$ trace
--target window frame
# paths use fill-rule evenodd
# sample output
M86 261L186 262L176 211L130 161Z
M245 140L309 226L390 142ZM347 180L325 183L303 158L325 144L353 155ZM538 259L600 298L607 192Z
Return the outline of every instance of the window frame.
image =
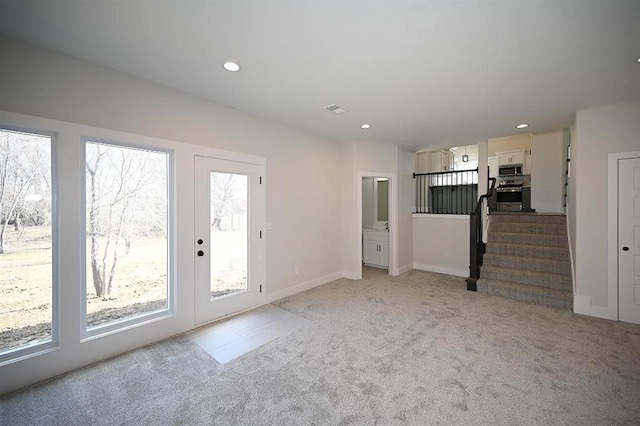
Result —
M176 314L175 264L176 260L175 248L176 240L175 212L176 208L175 197L175 158L174 149L144 144L120 141L108 138L87 136L81 136L81 152L80 157L81 183L81 225L80 233L81 265L81 283L80 288L81 296L80 316L81 330L80 343L123 331L168 318ZM167 212L167 309L145 313L92 327L87 326L87 242L86 211L87 207L86 186L87 173L86 168L86 147L88 143L94 143L116 147L148 151L166 154L167 174L166 178Z
M58 133L25 127L0 124L0 131L17 132L43 136L50 138L51 204L51 227L52 239L51 260L52 264L51 271L51 307L52 311L51 320L51 338L46 341L18 346L0 353L0 367L8 364L56 350L60 348L60 287L59 270L60 254L58 192Z

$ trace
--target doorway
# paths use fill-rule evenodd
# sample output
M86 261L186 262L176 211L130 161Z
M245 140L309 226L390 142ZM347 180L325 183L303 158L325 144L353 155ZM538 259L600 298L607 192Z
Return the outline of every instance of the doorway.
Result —
M389 270L389 178L383 177L362 177L362 262L364 266L368 266Z
M356 196L357 204L356 232L354 236L356 259L354 279L361 279L363 264L387 270L389 275L399 275L397 264L397 196L398 192L397 183L397 176L393 174L377 172L358 172Z
M262 165L200 156L195 156L194 186L195 198L194 204L195 298L195 323L202 324L260 305L263 300L265 275L264 270L265 246L262 226L265 210Z
M608 163L608 314L609 319L640 324L640 151L609 154Z
M618 160L618 291L619 320L623 321L640 324L640 158L627 158Z

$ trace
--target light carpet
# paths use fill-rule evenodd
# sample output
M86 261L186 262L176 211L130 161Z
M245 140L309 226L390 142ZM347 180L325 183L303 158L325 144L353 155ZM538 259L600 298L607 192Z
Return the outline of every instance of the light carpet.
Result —
M640 424L640 327L576 315L569 312L466 291L463 278L413 270L399 277L389 277L368 269L361 281L342 279L279 301L275 305L308 319L311 323L225 364L218 363L184 335L178 336L68 374L0 398L0 424L15 425L55 425L184 424L221 425L291 425L560 424L591 425Z

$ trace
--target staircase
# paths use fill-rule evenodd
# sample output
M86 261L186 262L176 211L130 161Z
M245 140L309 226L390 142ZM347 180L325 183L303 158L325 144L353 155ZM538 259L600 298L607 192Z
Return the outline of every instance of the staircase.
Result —
M557 214L523 213L491 213L487 241L480 278L477 282L477 292L495 295L569 310L573 310L573 290L570 259L568 245L566 219L564 215Z

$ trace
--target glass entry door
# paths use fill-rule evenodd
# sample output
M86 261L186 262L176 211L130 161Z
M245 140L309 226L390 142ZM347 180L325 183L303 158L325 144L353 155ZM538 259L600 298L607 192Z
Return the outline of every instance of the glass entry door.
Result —
M261 165L195 156L195 239L194 243L195 259L195 313L197 325L261 304L264 281L264 237L262 227L265 208L261 174L264 169Z

